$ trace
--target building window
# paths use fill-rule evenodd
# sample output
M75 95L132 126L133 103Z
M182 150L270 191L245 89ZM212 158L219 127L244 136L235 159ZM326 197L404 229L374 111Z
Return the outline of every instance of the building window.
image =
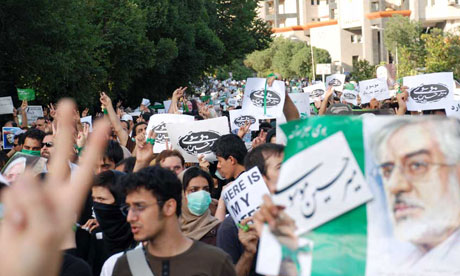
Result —
M311 5L315 5L315 0L311 0Z
M317 0L317 5L320 5L320 0Z
M359 56L352 56L352 64L354 64L358 62L359 58Z

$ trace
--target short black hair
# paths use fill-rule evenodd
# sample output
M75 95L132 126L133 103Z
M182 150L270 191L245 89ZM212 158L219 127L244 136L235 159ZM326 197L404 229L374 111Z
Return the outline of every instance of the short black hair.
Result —
M115 200L115 204L119 204L117 205L123 204L125 200L125 196L117 180L121 178L122 178L125 173L113 170L110 170L99 173L96 176L92 186L95 187L104 187L108 189L113 196Z
M42 143L44 136L45 138L45 133L42 131L38 129L30 129L26 131L24 135L24 141L28 138L36 140Z
M235 158L240 165L244 165L244 159L247 153L247 149L244 143L237 135L233 134L228 134L220 137L213 145L211 150L215 153L217 157L221 157L227 160L231 156Z
M37 117L36 121L39 120L47 120L43 117Z
M18 139L18 143L19 145L23 145L24 143L25 137L24 133L21 133L16 135L15 134L14 139Z
M122 160L116 164L116 167L123 165L124 165L124 167L123 172L128 173L134 172L133 171L135 165L136 159L136 157L129 157Z
M209 187L209 190L211 190L213 186L213 181L211 175L207 172L203 170L198 167L189 167L185 172L183 176L183 182L182 186L184 191L186 190L189 184L192 179L198 177L202 177L206 179L208 183Z
M131 134L132 137L136 137L136 128L140 125L149 125L145 122L140 122L136 123L133 127L132 132L132 136Z
M270 143L266 143L259 146L255 148L250 152L249 152L245 158L244 164L247 171L255 166L257 166L262 175L266 176L267 170L265 164L265 160L269 158L274 155L278 156L284 152L284 146L279 144Z
M181 213L182 193L182 189L180 181L172 171L162 168L159 166L151 166L142 169L135 173L128 174L121 179L122 186L124 187L124 193L127 195L141 188L144 188L152 193L159 203L158 203L161 209L165 202L170 199L174 199L177 205L176 214L178 218Z
M112 161L116 164L120 162L123 158L123 151L119 143L115 141L111 140L109 140L105 151L104 158L106 158Z

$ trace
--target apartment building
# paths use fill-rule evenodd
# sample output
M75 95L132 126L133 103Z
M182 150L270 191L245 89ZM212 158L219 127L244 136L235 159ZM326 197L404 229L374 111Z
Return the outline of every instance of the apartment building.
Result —
M259 16L270 23L276 36L282 36L307 42L314 46L328 50L332 59L332 67L334 72L344 72L351 71L353 60L366 59L372 64L377 64L382 61L389 62L393 61L384 45L383 40L385 29L385 25L389 17L399 14L421 22L425 29L436 27L447 31L456 32L460 27L460 0L266 0L260 2Z

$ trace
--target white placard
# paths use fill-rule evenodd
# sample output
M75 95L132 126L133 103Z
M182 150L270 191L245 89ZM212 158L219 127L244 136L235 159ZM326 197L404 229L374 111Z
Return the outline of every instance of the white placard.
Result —
M309 93L289 93L288 95L291 99L299 112L300 116L300 118L305 118L310 116L310 102Z
M275 118L282 114L285 100L285 83L282 81L275 80L270 88L267 84L266 109L266 114L264 114L264 99L266 78L248 78L246 83L243 101L242 108L243 109L253 115L259 117L263 116L267 118Z
M311 270L313 251L313 241L303 238L298 238L297 240L298 248L293 250L297 251L297 259L300 265L300 271L293 272L291 269L297 269L290 258L287 256L283 256L283 250L280 242L274 234L270 231L269 226L265 224L263 227L258 250L258 256L256 264L256 273L263 275L279 275L282 271L281 275L290 275L311 276ZM284 260L290 263L288 273L285 268L281 271L282 264ZM281 240L288 242L291 246L295 241L286 237L282 237ZM291 249L286 245L285 245L284 251ZM301 248L304 250L297 250Z
M374 98L379 101L385 100L390 98L390 94L388 88L387 80L385 79L381 79L375 78L377 79L372 79L359 82L359 93L361 100L361 104L365 104L368 103Z
M407 109L410 111L444 109L448 107L452 103L454 90L453 83L453 74L451 71L446 73L435 73L415 76L405 77L403 79L403 85L409 87L409 97L407 103Z
M446 115L450 117L455 117L460 119L460 101L453 101L449 106L445 108Z
M27 120L29 125L33 123L37 120L38 117L43 117L44 115L42 106L36 105L29 105L27 111Z
M198 155L204 154L206 159L209 161L215 161L216 159L214 154L212 153L211 148L217 139L221 136L229 133L229 125L227 117L218 117L218 118L182 123L176 123L166 124L166 128L173 148L178 150L183 156L186 162L198 162Z
M343 74L334 74L327 77L326 78L326 87L332 86L335 91L337 91L341 92L343 89L343 88L345 81L346 76Z
M304 88L303 89L304 93L308 93L310 98L310 102L314 102L317 100L323 100L325 96L326 90L325 84L322 82L318 82L313 85L308 86Z
M326 75L331 74L331 64L316 64L316 75Z
M11 95L6 97L0 97L0 114L12 114L13 112L14 107Z
M345 91L344 89L341 97L341 101L344 102L350 103L354 105L358 105L358 92L355 90L350 90L346 89Z
M273 200L275 204L286 206L286 211L296 222L298 235L305 233L354 208L371 199L372 195L345 137L341 131L304 150L292 157L282 164L276 191Z
M262 198L265 194L269 195L270 193L257 166L243 173L227 187L222 192L221 197L224 199L226 207L232 218L236 225L246 218L253 216L263 202Z
M92 116L90 115L91 116L82 117L80 120L82 124L85 123L89 124L89 131L91 132L93 131L92 124Z
M168 112L172 101L170 100L165 100L167 101L163 101L163 102L166 112Z
M168 133L166 128L166 124L171 123L183 123L190 122L194 121L194 117L189 115L176 114L172 114L166 113L168 114L155 114L150 117L146 131L147 134L153 129L156 134L155 143L153 149L154 153L159 153L166 149L166 141L169 140Z
M258 119L257 117L242 109L237 109L235 110L231 110L229 111L230 119L231 130L237 130L241 127L245 125L246 121L247 121L251 122L250 131L258 131L259 129L259 124Z

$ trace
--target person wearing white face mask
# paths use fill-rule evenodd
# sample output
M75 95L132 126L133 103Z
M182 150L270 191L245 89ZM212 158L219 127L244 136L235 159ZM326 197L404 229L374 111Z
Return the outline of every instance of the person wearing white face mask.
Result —
M211 176L206 172L197 167L193 167L186 170L183 175L183 190L184 194L183 198L182 211L180 219L181 230L185 236L192 239L201 241L211 245L216 245L217 231L220 225L220 221L212 215L209 206L212 200L210 194L210 188L213 182Z

